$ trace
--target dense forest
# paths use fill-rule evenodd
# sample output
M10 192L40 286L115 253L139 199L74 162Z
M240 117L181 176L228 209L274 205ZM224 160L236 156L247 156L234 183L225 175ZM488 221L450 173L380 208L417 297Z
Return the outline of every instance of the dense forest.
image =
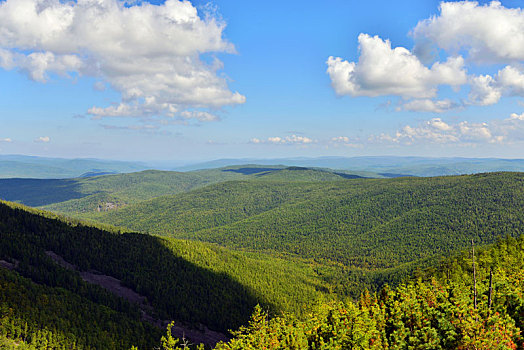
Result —
M383 349L504 349L523 348L520 330L524 327L523 286L524 175L520 173L501 173L435 178L363 179L351 178L333 181L330 174L303 168L270 169L237 167L227 171L251 177L241 181L224 181L172 195L149 199L147 195L121 209L84 215L99 223L91 224L9 202L0 202L0 348L19 348L140 349L183 347L183 343L165 332L166 324L175 320L174 335L194 332L190 342L216 345L216 349L303 348L320 349L370 348ZM114 281L136 299L124 297L95 279ZM471 253L472 239L477 250L474 266ZM141 196L136 186L133 198Z
M220 183L182 194L162 197L91 217L96 220L140 231L162 234L174 237L212 242L235 248L280 253L368 269L391 268L410 262L448 253L465 248L472 238L480 244L494 242L498 237L508 235L517 236L524 231L524 213L521 209L524 201L524 173L494 173L463 176L433 178L361 179L323 182L239 181Z
M150 170L126 174L120 174L68 179L30 179L24 178L0 179L0 199L16 202L35 207L77 216L116 208L165 195L187 192L210 184L233 180L253 180L270 181L274 180L289 181L330 181L348 178L361 178L361 176L349 171L335 171L328 169L315 169L292 167L287 167L280 165L272 166L244 165L242 166L232 166L216 169L211 169L183 172ZM366 173L366 177L382 177L378 174Z
M438 269L393 288L386 286L376 293L363 293L357 303L321 303L304 321L289 315L270 318L262 308L257 307L249 323L235 332L235 338L229 342L219 344L216 349L428 349L524 349L524 344L521 330L524 326L524 236L518 239L508 238L500 241L495 245L473 255L471 251L447 260Z
M33 315L30 323L37 328L51 324L50 319L62 320L65 312L80 322L88 322L70 310L84 310L97 305L101 309L100 314L116 312L115 316L106 316L110 319L126 318L116 323L139 335L134 338L121 331L122 337L137 345L142 344L132 339L151 339L142 335L148 326L141 317L140 309L100 287L84 281L79 271L95 271L98 275L110 276L145 297L152 307L151 316L159 320L175 320L193 329L205 327L224 333L241 325L247 320L255 304L261 304L273 314L288 312L300 315L305 312L308 304L315 300L332 298L328 289L311 264L290 261L253 253L235 252L209 243L185 241L134 233L111 232L75 222L66 222L52 214L5 202L0 204L0 262L14 271L2 270L1 281L5 283L2 314L10 320L23 319L24 315ZM94 312L89 322L101 332L110 333L119 329L109 327L113 321L106 324L103 317ZM49 252L59 256L78 270L72 271L54 261ZM69 311L53 307L60 298L70 300ZM98 348L90 339L84 339L84 346ZM85 338L85 334L72 333L71 339ZM94 332L89 331L95 339L103 339ZM42 299L42 305L29 302ZM35 312L34 306L42 308L43 312ZM134 322L135 326L125 326ZM10 294L17 290L21 293ZM17 317L8 313L15 312Z
M276 313L267 305L254 306L258 301L253 299L254 312L244 325L234 326L233 339L216 344L216 349L492 349L522 349L524 345L520 330L524 325L524 235L517 239L507 236L491 246L474 246L475 254L470 248L433 266L419 271L418 275L395 287L384 286L376 292L364 291L356 301L315 298L310 299L313 307L301 315L293 312ZM90 227L76 226L28 212L19 207L2 204L1 208L2 266L0 270L0 347L23 349L99 349L160 348L165 350L184 348L183 341L166 334L162 337L159 329L142 320L137 306L113 295L102 288L83 282L77 274L62 267L40 251L52 248L79 266L83 264L100 266L96 261L103 258L105 264L118 262L95 252L107 244L115 246L118 239L131 236L103 231ZM147 272L152 283L165 283L163 270L159 273ZM170 295L179 304L194 307L186 298ZM206 288L226 287L218 279ZM193 288L191 298L206 302ZM77 250L79 260L67 255L68 250ZM133 234L135 240L140 241L139 237L162 239L150 236ZM134 262L119 261L131 270ZM230 304L227 312L234 312L239 306ZM78 247L85 244L92 246L83 251ZM219 295L226 304L229 300L226 295ZM85 240L84 235L91 237L91 244ZM193 283L199 284L193 271ZM81 261L91 254L93 259ZM73 234L72 239L67 240L68 233ZM285 284L289 279L283 279L279 283ZM187 283L181 288L192 288ZM6 232L19 232L11 236ZM132 248L132 244L120 248ZM229 297L242 298L237 294ZM15 269L4 268L10 265Z

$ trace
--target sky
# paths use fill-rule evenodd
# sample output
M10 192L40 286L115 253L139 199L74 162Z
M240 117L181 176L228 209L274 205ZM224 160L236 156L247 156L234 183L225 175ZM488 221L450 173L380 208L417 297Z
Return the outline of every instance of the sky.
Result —
M195 1L45 0L0 0L0 154L20 154L52 157L136 160L168 160L197 161L221 158L253 158L394 155L404 156L524 158L524 12L519 1L486 2L390 1L235 1L231 0Z

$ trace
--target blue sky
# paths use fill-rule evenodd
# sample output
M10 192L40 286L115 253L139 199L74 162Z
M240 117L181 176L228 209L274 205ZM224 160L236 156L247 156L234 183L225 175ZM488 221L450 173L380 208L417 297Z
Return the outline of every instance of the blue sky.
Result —
M524 16L517 1L444 3L433 1L226 1L181 3L177 1L124 4L116 0L84 0L73 3L33 0L4 0L0 2L0 154L23 154L64 157L88 157L139 160L197 160L248 157L403 155L524 158L524 51ZM456 19L468 17L466 25Z

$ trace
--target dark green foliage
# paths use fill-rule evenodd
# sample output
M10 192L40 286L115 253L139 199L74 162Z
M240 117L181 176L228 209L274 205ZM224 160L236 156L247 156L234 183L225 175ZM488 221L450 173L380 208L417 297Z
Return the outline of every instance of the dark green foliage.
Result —
M306 265L297 266L284 260L269 258L263 255L232 252L214 245L197 242L189 242L133 233L117 234L79 224L72 226L56 219L50 219L30 213L23 209L0 204L0 259L15 259L19 261L18 272L36 282L55 287L62 287L96 302L132 315L137 315L137 309L98 287L84 283L76 273L59 267L46 256L45 251L53 251L82 270L93 270L120 279L123 283L148 299L161 319L172 319L186 323L203 324L213 329L225 332L240 325L247 320L254 305L260 302L275 313L284 310L300 314L308 303L319 298L326 290L313 270Z
M124 206L160 196L186 192L209 184L238 179L249 179L267 181L331 181L349 177L353 178L358 176L348 172L335 172L326 169L288 168L282 166L262 167L255 165L247 165L242 167L229 167L218 169L202 170L183 173L179 172L150 170L134 173L71 179L0 179L0 198L5 200L18 202L32 206L45 206L45 209L76 215L85 216L95 212L100 208L103 212L108 208L105 204L110 204L109 208Z
M159 336L159 330L141 322L139 316L124 312L117 311L94 301L90 298L81 296L64 289L37 284L26 278L21 277L16 273L0 268L0 336L12 339L18 339L39 349L127 349L134 345L138 345L144 348L152 348Z
M162 197L101 215L96 220L141 231L212 242L231 247L261 251L284 252L302 257L331 261L348 266L371 269L396 267L402 264L439 255L445 255L466 247L473 237L478 244L494 242L498 237L508 235L517 236L524 231L524 213L521 209L524 202L524 173L496 173L467 176L434 178L409 178L381 180L349 180L333 182L267 182L245 181L222 183L174 196Z

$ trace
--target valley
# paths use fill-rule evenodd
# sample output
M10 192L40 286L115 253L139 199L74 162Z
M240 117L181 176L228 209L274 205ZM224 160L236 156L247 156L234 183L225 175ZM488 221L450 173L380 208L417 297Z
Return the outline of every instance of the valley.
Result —
M127 332L132 331L135 337L124 332L122 340L146 349L159 342L161 329L174 320L173 334L210 347L229 348L245 333L229 333L265 313L274 322L290 322L287 315L295 316L300 326L293 329L299 339L311 315L325 312L336 304L348 310L369 291L373 293L388 288L414 288L414 293L425 287L411 284L414 277L438 276L444 284L450 283L450 271L442 278L443 267L457 265L449 257L458 257L474 242L478 249L491 249L491 244L519 237L524 229L524 174L507 172L428 178L373 178L336 170L278 166L243 165L185 173L154 171L59 180L13 179L0 180L0 197L32 205L38 204L38 210L11 202L1 203L0 256L6 281L30 288L35 283L52 289L36 293L51 294L63 289L68 298L80 298L78 302L98 308L109 308L127 322ZM61 344L83 336L77 333L69 339L57 325L46 337ZM256 323L248 334L283 331ZM7 316L17 330L24 321L26 311L20 310L18 316ZM53 311L32 321L35 331L44 327ZM89 333L116 331L101 323ZM469 279L453 274L453 279L468 284ZM95 346L96 341L85 338L84 346ZM39 339L34 331L19 331L33 335L26 339ZM16 293L5 298L23 297ZM261 307L250 317L256 305Z

